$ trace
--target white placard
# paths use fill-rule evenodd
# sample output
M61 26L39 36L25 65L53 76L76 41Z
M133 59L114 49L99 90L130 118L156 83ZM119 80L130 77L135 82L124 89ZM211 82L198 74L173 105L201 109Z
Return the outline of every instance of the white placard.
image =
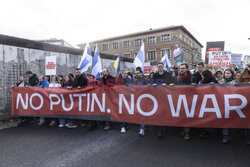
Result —
M234 64L238 66L242 64L241 63L242 54L233 54L232 52L231 57L231 64Z
M46 56L45 63L45 75L56 75L56 56Z
M224 67L231 66L231 51L212 51L210 52L209 53L209 66L222 66Z
M244 58L243 64L245 68L247 64L250 64L250 55L245 55Z

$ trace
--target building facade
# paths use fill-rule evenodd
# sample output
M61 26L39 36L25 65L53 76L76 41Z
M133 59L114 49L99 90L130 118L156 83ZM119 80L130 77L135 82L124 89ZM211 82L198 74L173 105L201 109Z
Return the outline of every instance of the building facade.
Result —
M184 51L184 61L191 67L200 62L202 57L201 50L203 46L184 26L173 26L169 27L162 28L135 33L101 40L94 41L89 43L92 51L93 51L98 43L99 52L107 54L117 55L120 53L122 57L131 58L135 58L140 47L143 41L145 45L145 62L153 62L160 61L163 56L167 51L170 61L172 62L173 52L175 48L175 44L178 44ZM77 45L82 49L86 48L85 47L86 43Z

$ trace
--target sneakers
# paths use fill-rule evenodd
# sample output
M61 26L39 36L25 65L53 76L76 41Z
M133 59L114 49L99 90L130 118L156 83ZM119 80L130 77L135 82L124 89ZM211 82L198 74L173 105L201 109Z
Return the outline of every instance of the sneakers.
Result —
M112 128L110 127L112 126L105 126L103 130L106 131Z
M188 133L187 132L184 136L184 140L190 140L190 134Z
M122 127L121 129L121 133L125 133L126 131L125 127Z
M39 122L38 125L40 126L44 124L46 122Z
M145 129L140 129L140 131L138 135L142 137L143 136L145 135L144 130Z
M222 141L223 145L224 144L228 143L228 136L225 136L224 134Z
M70 129L75 128L77 128L77 125L73 124L72 124L68 125L69 130Z
M61 124L57 127L62 128L66 125Z
M56 122L55 121L51 121L49 125L50 126L55 126Z

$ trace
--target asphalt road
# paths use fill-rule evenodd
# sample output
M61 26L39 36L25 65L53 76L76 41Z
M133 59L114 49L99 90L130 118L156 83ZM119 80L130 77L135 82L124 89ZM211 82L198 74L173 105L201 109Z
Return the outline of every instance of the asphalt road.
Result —
M138 126L131 126L125 134L120 133L118 124L112 130L104 132L101 128L91 131L90 132L83 128L72 129L42 126L36 126L26 125L0 131L0 167L86 167L92 166L99 167L126 167L130 166L143 167L169 166L174 167L197 167L250 167L250 146L246 146L246 139L242 138L237 130L233 132L233 140L228 144L222 144L219 134L217 130L212 130L208 138L202 140L198 138L198 132L195 130L192 131L192 137L191 141L184 141L180 134L178 128L171 128L167 130L166 135L163 139L158 139L155 129L152 127L148 128L148 132L146 136L142 137L137 136L138 130Z

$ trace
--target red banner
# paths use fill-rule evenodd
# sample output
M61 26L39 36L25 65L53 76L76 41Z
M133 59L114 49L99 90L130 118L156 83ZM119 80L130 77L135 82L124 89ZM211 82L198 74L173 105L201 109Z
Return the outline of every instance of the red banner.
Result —
M250 87L231 87L209 86L180 86L166 87L158 86L154 87L140 86L133 86L129 87L121 86L102 88L101 87L73 88L50 88L28 87L14 87L12 91L12 114L24 116L38 116L43 115L48 116L58 116L63 117L87 115L98 116L110 116L110 120L118 121L145 124L169 126L192 127L234 128L250 128L250 106L249 102L250 96Z

